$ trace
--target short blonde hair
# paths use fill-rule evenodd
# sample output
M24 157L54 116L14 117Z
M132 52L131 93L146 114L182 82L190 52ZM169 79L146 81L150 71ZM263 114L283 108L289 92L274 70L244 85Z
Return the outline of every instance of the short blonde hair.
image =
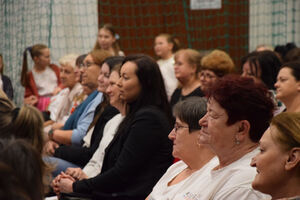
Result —
M272 119L271 124L272 125L276 127L279 133L274 138L280 145L283 150L289 150L295 147L300 147L300 113L294 113L284 112L279 114Z
M76 66L76 59L77 59L79 55L75 54L68 54L64 56L59 59L59 64L62 65L66 65L71 66L74 70Z
M213 71L218 77L221 77L234 71L235 67L234 63L230 56L224 51L216 49L217 50L214 50L210 53L208 55L204 56L201 62L202 68L202 69L206 70L205 69Z

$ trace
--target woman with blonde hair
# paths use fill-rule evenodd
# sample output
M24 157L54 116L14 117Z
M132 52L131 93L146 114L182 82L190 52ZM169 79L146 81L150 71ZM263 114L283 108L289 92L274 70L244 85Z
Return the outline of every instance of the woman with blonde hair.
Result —
M175 71L175 75L180 84L180 85L172 94L170 103L172 107L178 102L187 98L191 96L200 96L200 97L204 96L204 95L201 89L201 85L198 76L199 71L200 72L201 68L200 63L202 58L201 54L197 51L193 49L184 49L177 51L175 55L175 63L174 67Z
M300 113L291 113L285 112L276 116L272 119L270 128L266 131L260 141L260 152L252 159L251 166L256 167L257 171L256 177L252 183L252 187L257 190L272 196L272 199L279 199L286 198L290 200L295 199L300 199L300 122Z

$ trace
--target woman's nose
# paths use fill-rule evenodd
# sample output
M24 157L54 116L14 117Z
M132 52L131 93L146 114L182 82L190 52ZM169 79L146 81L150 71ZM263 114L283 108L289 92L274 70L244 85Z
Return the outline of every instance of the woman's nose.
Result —
M206 120L207 116L207 112L199 121L200 122L198 122L201 127L208 125L207 124L207 118Z
M173 128L170 133L169 132L168 138L173 141L175 138L175 128Z

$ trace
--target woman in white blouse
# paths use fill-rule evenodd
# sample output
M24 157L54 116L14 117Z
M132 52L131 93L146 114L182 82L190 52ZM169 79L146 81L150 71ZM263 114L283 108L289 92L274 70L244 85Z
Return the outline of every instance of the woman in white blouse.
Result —
M148 200L171 199L176 199L183 195L195 184L194 181L197 176L201 173L206 173L210 166L217 163L217 159L213 158L214 154L209 148L204 145L199 144L198 139L201 127L199 125L198 120L204 116L206 112L206 100L202 97L191 97L181 101L174 106L173 113L176 118L176 121L173 129L169 135L169 139L173 140L173 156L182 160L172 165L155 186L150 194L147 198Z

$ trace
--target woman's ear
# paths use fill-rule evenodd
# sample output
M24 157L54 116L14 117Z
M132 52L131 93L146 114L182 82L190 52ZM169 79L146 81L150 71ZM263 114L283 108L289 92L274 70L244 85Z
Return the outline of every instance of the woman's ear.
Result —
M34 62L36 63L38 60L38 56L34 56L33 59Z
M300 160L300 147L296 147L292 148L289 152L288 157L285 164L285 168L287 171L292 170L296 168L297 168L297 165L299 168Z
M242 120L238 122L237 126L239 127L237 127L238 131L237 129L238 134L243 136L247 135L248 132L249 134L250 129L250 125L249 121L245 120Z
M170 42L169 44L168 42L168 48L171 52L172 51L174 44Z

